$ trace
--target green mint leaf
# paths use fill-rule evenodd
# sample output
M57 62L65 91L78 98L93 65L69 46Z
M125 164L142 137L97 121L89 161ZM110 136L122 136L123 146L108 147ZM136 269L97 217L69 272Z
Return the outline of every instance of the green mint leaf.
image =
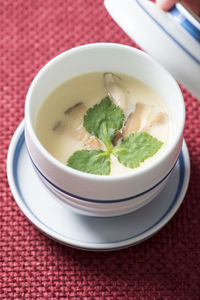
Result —
M110 173L110 156L108 152L105 152L101 150L90 150L92 151L86 150L80 150L82 151L77 151L68 159L67 164L68 166L78 170L81 171L88 173L102 175L109 175Z
M84 117L84 126L87 131L93 135L97 136L104 143L107 148L107 150L111 153L112 149L112 145L111 141L114 136L116 130L117 130L121 129L124 121L124 116L123 112L120 107L115 105L110 99L109 97L105 97L100 103L95 105L91 108L89 109Z
M136 132L138 133L131 134L118 146L113 150L113 154L116 156L120 163L121 163L125 166L131 168L135 168L139 166L146 159L153 156L160 148L162 146L163 142L155 138L149 134L144 132Z

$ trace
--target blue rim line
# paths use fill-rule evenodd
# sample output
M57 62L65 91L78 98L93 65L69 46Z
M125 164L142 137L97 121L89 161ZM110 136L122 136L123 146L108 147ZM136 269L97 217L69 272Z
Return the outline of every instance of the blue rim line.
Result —
M193 38L200 42L200 30L189 21L179 10L175 5L169 12L170 12L170 14L174 16L176 21L178 21L178 22L189 34L193 36Z
M69 240L78 242L83 243L84 241L79 240L71 238L68 237L56 231L41 221L28 206L24 198L20 188L19 179L17 169L18 171L19 157L20 153L25 140L24 137L24 131L23 131L18 140L14 153L12 164L13 177L15 184L16 188L21 199L28 210L37 221L49 230L59 236L63 238L67 238ZM135 235L123 240L105 242L101 242L101 244L108 244L119 243L127 241L137 237L145 233L150 230L162 221L165 217L171 210L174 206L177 200L182 189L185 175L185 164L182 150L181 152L178 160L179 162L179 166L180 170L179 173L179 180L177 190L175 195L169 207L163 215L152 225L147 229ZM123 246L116 247L110 248L94 248L77 246L66 242L63 242L51 236L50 237L57 241L70 246L84 250L93 250L98 251L109 250L116 250L128 247L135 244L134 242L130 244ZM139 241L138 242L138 243L143 241L152 236L154 233L151 234L151 235ZM90 242L90 244L100 244L95 242L94 242ZM44 234L49 235L39 228L40 230L44 232Z
M177 45L186 53L199 65L200 65L200 60L199 60L191 53L178 41L159 23L146 9L141 3L139 0L135 0L136 2L143 11L160 27L160 29L162 29Z
M63 193L63 194L79 200L87 202L94 203L106 204L123 202L131 200L139 197L151 191L161 184L170 174L174 168L177 162L177 160L169 172L157 183L152 187L147 190L136 195L125 198L110 200L97 200L81 197L77 195L75 195L67 191L62 189L50 181L39 169L34 162L27 148L27 151L29 155L31 161L36 170L42 178L48 182L53 188L59 192ZM44 184L46 183L44 182L43 182Z

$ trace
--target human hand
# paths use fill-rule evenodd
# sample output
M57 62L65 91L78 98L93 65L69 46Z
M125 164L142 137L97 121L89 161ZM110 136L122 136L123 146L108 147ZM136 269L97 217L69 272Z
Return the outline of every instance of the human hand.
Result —
M184 5L197 15L200 16L200 0L185 0L181 1ZM156 3L162 10L167 11L171 9L178 1L174 0L156 0Z

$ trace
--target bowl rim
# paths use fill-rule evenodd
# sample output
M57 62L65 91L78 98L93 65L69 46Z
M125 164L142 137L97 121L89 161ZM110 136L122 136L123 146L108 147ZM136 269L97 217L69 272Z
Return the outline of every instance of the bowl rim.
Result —
M25 129L29 134L34 144L41 154L55 167L62 170L65 173L81 178L98 181L119 181L128 179L133 178L137 176L142 175L152 170L160 165L173 150L177 144L178 141L182 139L183 135L183 131L185 123L185 108L183 96L180 89L178 84L170 73L164 68L154 59L151 56L140 50L129 46L118 43L89 43L91 44L80 45L65 51L62 53L56 56L45 64L39 71L34 78L29 88L26 96L25 107ZM113 176L106 175L102 175L92 174L80 171L67 166L62 163L52 156L45 148L41 143L38 138L33 127L32 122L30 116L30 106L32 93L39 79L50 67L58 62L58 61L63 59L63 57L78 53L81 51L85 51L96 48L100 49L105 47L109 48L125 50L126 51L133 52L137 55L142 56L152 64L165 73L174 85L174 89L176 89L180 104L180 107L182 107L182 117L181 119L182 121L176 132L176 139L174 139L154 162L145 166L141 168L135 168L133 173L121 174L111 175ZM38 165L36 166L40 169Z

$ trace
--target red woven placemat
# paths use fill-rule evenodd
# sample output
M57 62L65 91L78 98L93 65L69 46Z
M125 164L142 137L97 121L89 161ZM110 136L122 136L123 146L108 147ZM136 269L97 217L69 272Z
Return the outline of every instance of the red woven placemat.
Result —
M101 253L85 252L60 245L41 234L23 215L13 198L8 185L6 174L6 157L10 139L19 123L23 119L25 97L29 86L34 76L45 63L56 55L72 47L82 44L94 42L116 42L136 46L118 27L109 16L103 5L103 0L59 0L55 1L47 0L14 0L0 0L0 72L1 76L0 85L0 193L0 299L7 299L123 299L200 299L200 203L200 102L183 89L187 113L185 131L185 137L190 153L192 170L189 190L181 207L175 216L166 227L150 239L137 246L115 252Z

